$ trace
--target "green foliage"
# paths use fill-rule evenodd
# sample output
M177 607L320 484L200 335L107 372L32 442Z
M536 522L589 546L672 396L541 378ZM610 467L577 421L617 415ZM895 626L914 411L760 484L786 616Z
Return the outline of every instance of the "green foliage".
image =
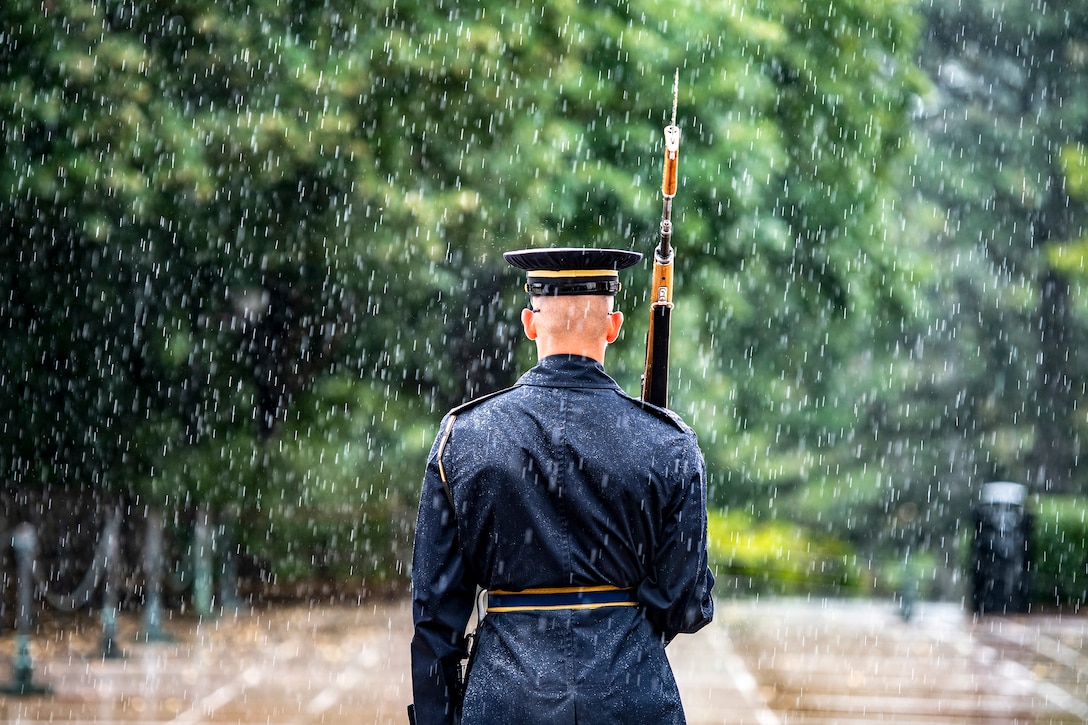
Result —
M1088 501L1080 497L1047 497L1039 498L1034 518L1033 539L1031 543L1032 561L1032 600L1039 606L1080 607L1088 601Z
M741 511L713 512L709 514L708 530L710 565L718 581L716 587L719 592L734 591L740 594L818 594L851 595L869 593L868 578L857 554L848 543L833 537L814 534L794 524L783 521L761 521Z
M868 386L873 357L859 357L858 339L871 338L874 325L893 324L916 308L910 289L922 272L918 257L896 239L903 220L895 178L909 129L908 104L924 82L910 62L918 24L908 4L837 4L833 7L775 2L728 14L741 43L708 43L704 57L718 63L713 71L704 65L695 68L696 114L682 146L677 231L680 265L676 295L679 336L690 343L673 351L677 378L673 404L699 432L707 457L715 503L754 506L760 512L789 507L792 495L816 477L849 477L854 453L851 442L866 421L857 414L886 387L876 373Z
M293 418L285 422L278 437L254 445L251 434L239 433L222 440L209 439L199 446L176 450L161 460L156 473L141 491L143 497L165 508L187 510L202 502L223 513L246 552L257 560L276 584L285 586L302 580L327 580L341 586L359 584L375 589L401 579L411 551L410 516L430 442L425 429L404 429L405 421L423 420L419 398L402 397L385 385L361 384L346 376L329 376L298 402Z
M12 1L0 13L0 127L8 159L0 170L3 241L6 335L0 391L0 469L12 487L68 484L134 494L164 505L238 511L244 541L257 555L301 573L347 547L347 571L383 572L405 558L408 519L433 426L444 409L472 395L509 384L530 360L516 324L517 276L500 261L505 248L548 244L604 244L650 250L656 233L662 133L674 69L681 71L679 122L684 130L676 241L681 253L680 340L676 350L677 404L714 445L707 456L720 498L764 497L768 486L796 487L825 455L804 453L810 430L848 426L828 392L848 341L872 312L901 307L903 266L885 240L897 217L890 169L905 136L914 75L907 62L916 27L906 4L548 2L530 6L450 2L281 1L136 3L105 0ZM637 388L644 291L634 280L620 301L632 323L612 369L629 390Z
M1085 8L980 0L953 4L932 4L924 11L928 27L919 64L934 80L919 109L915 186L938 213L939 225L927 234L934 267L940 270L926 296L940 305L927 311L912 331L939 370L915 383L927 398L948 411L932 430L956 445L949 452L963 462L951 465L946 477L962 490L986 478L1024 480L1041 491L1074 491L1084 486L1074 461L1083 418L1075 413L1088 371L1076 353L1086 333L1082 304L1078 305L1067 265L1053 264L1058 247L1082 238L1088 205L1077 197L1078 175L1070 153L1085 143L1088 97L1080 80L1087 60L1083 50L1088 24ZM948 360L965 361L945 369Z
M1088 234L1083 234L1060 245L1051 245L1046 251L1047 264L1070 278L1078 282L1080 286L1078 298L1084 301L1083 286L1088 280ZM1078 142L1065 145L1060 152L1061 171L1066 181L1069 197L1081 203L1088 203L1088 142Z
M319 570L367 580L401 576L424 456L443 410L472 396L511 384L533 359L518 330L519 277L501 261L501 251L522 246L599 244L650 251L660 214L661 134L679 68L680 186L675 205L677 264L672 406L698 431L706 453L713 505L771 521L772 549L822 552L790 576L812 578L821 561L840 590L858 575L821 548L824 534L863 552L948 550L978 482L998 478L1077 488L1069 457L1085 436L1082 292L1088 99L1080 82L1088 24L1084 10L986 0L918 6L908 1L536 2L231 0L223 1L11 0L0 11L0 230L0 290L0 471L11 489L71 485L148 498L162 505L236 511L246 547L288 579ZM624 337L609 353L609 369L628 391L636 390L642 365L647 264L627 276L618 305L628 315ZM765 570L770 560L738 551L735 565Z

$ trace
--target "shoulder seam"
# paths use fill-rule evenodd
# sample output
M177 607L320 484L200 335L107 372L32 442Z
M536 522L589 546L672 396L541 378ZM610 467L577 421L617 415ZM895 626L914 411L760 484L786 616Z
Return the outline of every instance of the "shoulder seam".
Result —
M632 396L627 393L620 388L619 391L621 395L641 409L653 415L657 418L668 422L682 432L687 433L689 428L676 413L666 408L662 408Z
M446 472L443 458L446 446L451 436L454 424L458 415L487 400L509 391L518 386L512 386L479 397L457 406L449 411L445 428L441 435L436 456L440 480L445 494L452 508L456 514L456 507L451 487Z
M519 386L516 385L495 391L473 399L457 406L450 410L449 414L454 415L458 415L465 411L470 409L481 403L510 391Z

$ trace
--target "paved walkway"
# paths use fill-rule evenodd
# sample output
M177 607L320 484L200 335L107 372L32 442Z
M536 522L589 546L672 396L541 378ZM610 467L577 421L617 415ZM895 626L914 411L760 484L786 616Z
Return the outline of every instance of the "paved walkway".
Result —
M908 623L901 620L892 604L880 602L769 600L721 601L717 621L698 635L680 637L669 648L691 725L823 725L977 723L1059 725L1088 722L1088 619L1078 616L974 619L951 604L922 604ZM99 639L102 630L95 619L62 631L44 626L31 642L35 682L52 688L50 695L29 697L0 696L0 721L7 723L151 723L402 724L410 692L408 669L409 609L406 602L365 603L358 607L297 607L257 610L198 624L188 620L166 622L172 643L136 643L136 622L122 619L119 638L125 658L103 659ZM9 632L0 639L0 678L9 678L15 643Z
M1077 617L974 618L949 603L921 605L907 623L890 604L873 602L772 600L761 603L746 601L723 605L710 636L679 639L680 650L670 653L682 680L692 724L826 725L974 723L1055 725L1088 722L1088 619ZM699 648L709 649L701 660Z

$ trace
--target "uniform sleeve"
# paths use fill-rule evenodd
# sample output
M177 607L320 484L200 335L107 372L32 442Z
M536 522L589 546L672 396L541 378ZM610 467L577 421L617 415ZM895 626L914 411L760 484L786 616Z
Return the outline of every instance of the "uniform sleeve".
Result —
M439 475L436 443L432 448L424 478L418 513L413 552L412 587L414 631L411 650L415 722L419 725L455 722L454 692L458 665L465 656L464 632L471 614L476 588L466 571L459 544L454 514Z
M693 439L684 456L670 462L678 479L662 515L662 536L654 556L652 573L638 588L638 597L647 617L667 643L680 633L693 633L710 622L714 613L712 593L714 578L708 566L707 547L706 475L704 458Z

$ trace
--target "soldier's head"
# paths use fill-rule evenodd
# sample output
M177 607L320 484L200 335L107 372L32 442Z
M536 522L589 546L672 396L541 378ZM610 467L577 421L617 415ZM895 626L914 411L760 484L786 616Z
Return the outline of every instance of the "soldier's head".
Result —
M522 311L521 317L526 336L537 343L538 358L559 354L580 355L603 362L606 346L617 339L623 322L623 313L613 310L614 295L620 290L618 271L631 266L641 260L641 254L623 250L599 249L552 248L523 250L504 254L505 259L512 265L527 272L526 290L530 296L529 306Z

